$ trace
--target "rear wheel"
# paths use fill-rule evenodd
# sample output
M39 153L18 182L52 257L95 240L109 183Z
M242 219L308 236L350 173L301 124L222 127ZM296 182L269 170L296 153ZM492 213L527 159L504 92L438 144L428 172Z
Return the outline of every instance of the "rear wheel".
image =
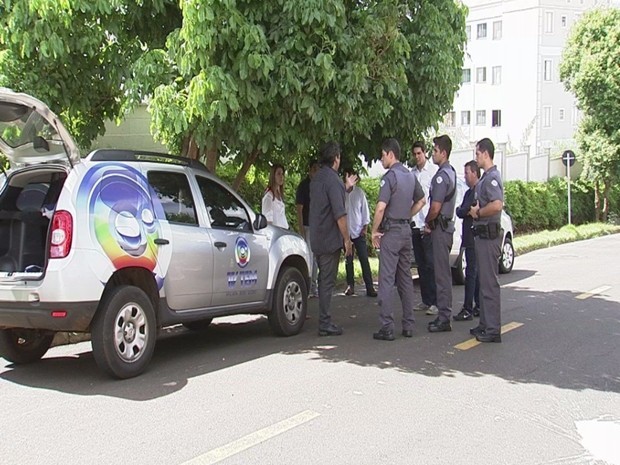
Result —
M515 256L514 249L511 239L507 236L502 247L501 255L499 265L499 273L504 274L509 273L512 269L514 264L514 260Z
M136 376L143 372L152 357L156 340L156 319L152 303L143 290L133 286L120 286L108 292L101 303L92 325L92 340L93 354L97 364L104 371L117 378L128 378Z
M306 319L307 307L307 292L306 283L300 271L295 268L289 267L281 270L276 284L272 310L268 316L269 322L272 330L276 335L287 336L294 335L300 332Z
M50 347L54 336L54 332L34 329L15 328L0 330L0 356L13 363L18 364L25 364L34 362L41 359Z

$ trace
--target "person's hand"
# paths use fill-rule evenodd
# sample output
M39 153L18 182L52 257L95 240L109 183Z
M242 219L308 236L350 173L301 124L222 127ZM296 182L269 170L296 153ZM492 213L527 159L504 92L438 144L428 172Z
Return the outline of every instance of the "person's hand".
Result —
M428 224L425 223L424 225L423 232L426 236L427 235L431 234L432 231L428 225Z
M345 177L345 187L347 191L353 188L357 183L359 179L357 175L353 174L350 174Z
M479 217L479 212L480 208L478 203L476 202L470 207L469 214L473 219L478 219Z
M373 232L371 238L372 236L372 244L374 248L379 249L380 247L380 243L381 239L384 234L380 232Z
M352 242L350 239L346 239L344 244L345 250L345 256L352 256L353 252Z

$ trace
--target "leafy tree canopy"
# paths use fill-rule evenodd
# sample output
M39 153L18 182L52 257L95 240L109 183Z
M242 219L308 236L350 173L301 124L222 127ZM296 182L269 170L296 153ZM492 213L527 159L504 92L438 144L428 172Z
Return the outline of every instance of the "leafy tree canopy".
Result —
M435 125L450 107L461 76L465 38L466 8L454 0L184 0L172 3L167 1L71 0L6 0L1 12L4 31L0 33L0 47L5 47L0 63L0 71L12 87L34 93L72 120L71 129L81 134L83 142L93 139L101 130L104 119L116 116L142 100L149 98L155 136L174 150L196 158L205 158L212 169L222 155L240 167L237 180L243 179L250 165L264 166L271 160L305 168L304 160L326 139L340 140L350 161L360 152L375 157L383 137L397 136L406 150L411 141Z
M597 211L602 211L604 218L608 210L608 194L611 186L620 176L620 90L620 9L606 9L604 10L593 10L585 14L574 28L564 51L560 71L560 76L566 88L574 93L584 114L577 135L577 140L582 151L581 156L584 166L584 176L595 181L595 188Z

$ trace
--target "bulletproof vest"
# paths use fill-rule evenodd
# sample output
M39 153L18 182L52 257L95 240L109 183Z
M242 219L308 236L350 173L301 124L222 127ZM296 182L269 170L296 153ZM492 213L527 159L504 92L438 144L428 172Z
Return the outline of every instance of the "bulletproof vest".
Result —
M441 215L447 218L452 219L454 215L456 203L456 173L453 167L448 163L446 163L440 167L435 176L439 176L444 172L449 180L449 184L447 189L447 193L444 199L440 212ZM432 202L432 186L431 188L430 202ZM441 176L445 180L446 176ZM433 186L434 182L430 185Z
M411 215L411 209L415 184L415 175L399 163L390 169L394 176L395 180L391 187L391 197L385 213L386 217L392 219L409 219Z

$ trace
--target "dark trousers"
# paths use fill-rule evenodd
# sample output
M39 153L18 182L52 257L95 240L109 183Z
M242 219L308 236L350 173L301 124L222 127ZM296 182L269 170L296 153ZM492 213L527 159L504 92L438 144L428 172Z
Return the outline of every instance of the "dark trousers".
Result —
M414 290L411 272L411 249L409 241L410 235L409 225L403 225L395 224L387 231L381 239L381 245L379 259L379 279L378 302L380 306L380 312L379 317L382 331L394 331L394 314L393 291L396 286L402 305L402 330L412 330L415 321L413 313L414 301Z
M478 275L478 269L475 248L473 245L469 247L465 247L466 270L465 271L465 292L463 308L470 312L474 309L474 305L479 308L480 304L479 293L480 285Z
M319 329L325 328L329 326L331 322L330 308L333 291L334 290L338 267L340 259L341 251L339 250L329 254L315 255L318 266L318 282L319 304Z
M422 302L428 306L437 304L436 289L433 260L433 252L431 235L423 235L419 229L412 230L412 242L414 255L418 272L421 295Z
M495 239L483 239L479 237L475 237L475 247L479 269L478 273L480 284L480 294L481 298L480 307L480 326L489 334L495 335L500 334L501 328L501 290L498 275L498 263L501 252L502 235L500 235Z
M371 271L369 263L366 236L361 236L352 240L362 271L363 278L367 291L372 291L374 288ZM346 275L346 280L348 285L353 288L355 283L354 268L353 261L354 257L352 255L346 257L345 263Z

